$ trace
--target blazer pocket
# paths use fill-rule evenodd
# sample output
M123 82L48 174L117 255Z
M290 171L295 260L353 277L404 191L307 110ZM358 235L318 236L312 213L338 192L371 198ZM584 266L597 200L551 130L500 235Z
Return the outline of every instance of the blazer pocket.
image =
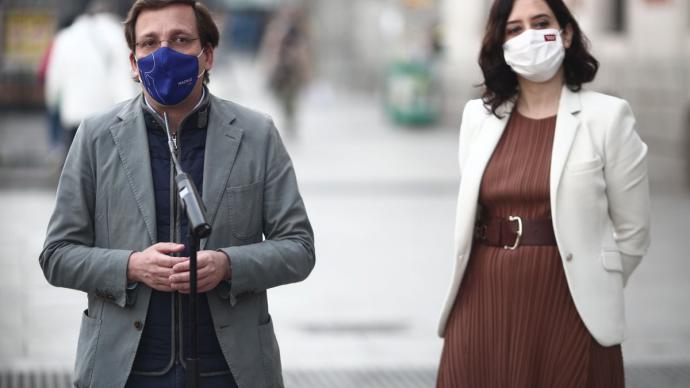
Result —
M88 310L84 310L81 322L81 327L77 347L74 377L74 385L77 387L89 387L91 384L96 351L100 330L100 321L88 315Z
M601 170L604 165L602 160L597 156L596 158L589 160L583 161L579 161L571 162L567 163L566 168L569 171L573 173L580 173Z
M622 273L623 271L621 255L618 251L603 251L601 254L602 266L608 271L613 271Z
M229 200L229 212L231 229L232 233L236 238L244 240L254 238L261 234L262 230L263 207L263 180L252 184L236 187L232 187L228 188Z

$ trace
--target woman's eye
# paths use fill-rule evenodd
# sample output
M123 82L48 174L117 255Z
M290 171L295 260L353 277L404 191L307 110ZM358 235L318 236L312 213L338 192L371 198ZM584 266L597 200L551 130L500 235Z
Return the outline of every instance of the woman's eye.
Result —
M512 27L507 30L507 34L510 35L514 35L519 33L521 29L520 27Z
M544 29L549 27L549 22L547 21L539 21L541 22L537 22L534 26L534 28L540 29Z

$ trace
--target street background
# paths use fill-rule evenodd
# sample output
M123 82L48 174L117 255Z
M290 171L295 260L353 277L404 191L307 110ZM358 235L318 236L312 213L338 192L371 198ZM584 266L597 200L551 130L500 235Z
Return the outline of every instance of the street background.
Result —
M234 46L219 48L209 87L214 94L271 114L275 119L294 162L300 186L315 232L317 259L315 270L305 282L269 290L269 303L280 345L288 387L431 387L443 342L436 335L436 325L452 267L452 237L457 186L457 137L463 103L478 94L475 53L487 7L482 1L356 1L348 2L309 1L310 13L312 77L301 96L295 128L286 132L286 117L267 85L267 76L254 38L238 39ZM688 49L690 45L689 6L683 1L571 1L603 66L594 88L628 98L638 118L640 134L650 147L649 161L652 196L652 247L625 290L629 333L623 348L629 387L690 387L690 263L687 245L690 227L690 192L688 180ZM9 51L8 24L17 28L16 12L22 4L10 1L0 5L0 30L4 30L0 103L0 181L0 301L0 387L12 386L15 376L36 371L69 372L73 362L80 316L87 302L83 293L48 286L37 262L53 205L57 170L55 151L48 138L40 88L13 51ZM229 8L262 21L280 4L267 2L250 7L233 5ZM652 25L684 26L682 38L665 39ZM50 6L50 2L33 1L33 12ZM223 7L217 6L220 21L229 21ZM602 7L609 7L609 20L602 16Z

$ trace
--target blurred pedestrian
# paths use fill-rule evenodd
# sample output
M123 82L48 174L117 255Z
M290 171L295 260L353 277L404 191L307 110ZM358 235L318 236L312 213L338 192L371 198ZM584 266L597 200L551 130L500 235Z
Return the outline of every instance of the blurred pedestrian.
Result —
M283 388L280 353L267 303L267 289L306 279L315 264L313 234L297 184L291 160L270 117L209 94L207 86L220 33L205 5L192 0L136 0L124 24L132 74L142 85L142 94L83 121L76 134L58 185L56 204L39 261L47 279L53 285L83 291L88 295L88 309L83 312L73 377L75 387L123 388L183 388L189 369L191 327L189 321L190 262L187 235L189 223L179 197L185 194L177 185L169 145L201 194L212 230L198 253L198 350L201 388Z
M47 62L45 85L45 97L49 108L55 108L63 130L64 152L68 151L78 126L86 117L103 110L118 102L131 98L136 94L136 89L130 81L127 45L122 37L122 26L116 15L111 12L110 2L103 0L92 0L88 5L85 13L77 17L72 24L58 32L52 44L50 58Z
M54 160L56 164L62 163L62 158L64 153L63 148L63 133L62 126L60 122L59 109L58 102L55 95L48 93L44 93L46 109L46 121L48 132L49 158ZM38 73L38 80L41 85L45 87L47 72L52 55L54 40L52 40L46 50L41 60Z
M261 55L267 66L269 87L278 99L282 110L285 123L285 130L288 135L295 135L298 128L298 106L300 95L309 78L311 63L308 40L307 10L302 4L292 4L279 10L275 17L268 25L262 49Z
M649 193L646 162L647 148L636 132L636 123L627 101L581 88L595 78L599 64L588 51L588 42L563 0L494 0L478 60L484 76L484 97L466 104L460 132L459 156L461 175L455 233L455 270L438 331L445 338L436 387L609 388L625 386L621 345L625 328L623 288L649 246Z
M37 76L39 83L44 89L44 99L46 107L46 113L48 136L49 152L48 157L50 162L61 169L65 154L64 145L64 133L60 119L59 102L56 93L49 93L46 89L46 82L48 70L52 57L55 37L53 37L41 60ZM61 31L71 25L77 15L70 15L60 18L57 26L56 35Z

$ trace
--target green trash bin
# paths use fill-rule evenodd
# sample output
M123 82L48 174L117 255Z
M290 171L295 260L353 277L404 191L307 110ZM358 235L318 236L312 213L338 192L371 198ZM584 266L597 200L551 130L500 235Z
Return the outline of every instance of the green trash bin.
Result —
M429 64L418 61L396 61L389 66L386 79L386 107L389 115L394 122L403 125L427 125L432 123L437 119L438 111L434 100L433 73Z

